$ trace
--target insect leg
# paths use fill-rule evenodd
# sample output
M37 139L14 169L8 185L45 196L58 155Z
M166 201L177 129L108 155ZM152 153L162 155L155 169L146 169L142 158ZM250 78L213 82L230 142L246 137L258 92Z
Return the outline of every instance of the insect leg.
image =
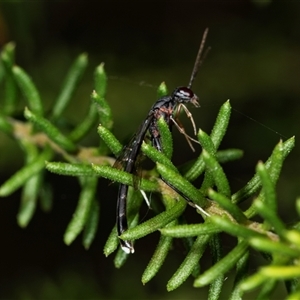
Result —
M198 209L199 210L204 214L207 216L210 216L210 214L209 214L202 208L196 204L187 197L180 191L175 187L164 179L162 178L160 179L166 184L178 194L186 200L188 204L194 208Z
M192 145L191 141L192 141L199 144L199 141L196 140L191 137L185 132L184 128L177 123L175 119L171 116L170 118L179 131L180 133L184 135L189 145L193 152L194 151L195 153L195 150L193 146Z
M178 106L178 113L179 111L182 107L185 112L187 116L190 120L192 124L195 136L196 134L197 136L197 131L195 123L193 117L191 113L184 104L180 103Z
M135 165L140 149L143 140L150 123L153 117L152 112L148 114L146 119L141 126L135 135L134 135L129 144L125 149L127 150L121 158L126 162L124 167L124 171L128 173L133 174ZM116 219L118 236L128 229L127 217L126 216L127 212L126 209L127 205L127 201L128 185L120 184L119 189L117 201L117 217ZM134 253L134 249L132 241L122 240L120 238L121 249L126 253ZM133 185L135 185L134 180L133 181ZM117 159L120 160L120 158Z
M127 230L128 228L126 213L126 201L128 189L128 185L120 184L117 205L117 228L118 236L120 236L123 232ZM132 242L120 239L120 243L122 250L128 254L133 253L134 253L134 248Z
M140 192L142 195L148 207L150 208L150 201L147 196L145 192L142 190L140 190Z

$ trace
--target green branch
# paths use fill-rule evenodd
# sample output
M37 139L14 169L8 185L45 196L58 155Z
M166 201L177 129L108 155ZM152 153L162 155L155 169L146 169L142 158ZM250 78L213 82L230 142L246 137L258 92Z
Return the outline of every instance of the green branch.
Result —
M299 298L299 291L300 221L292 227L278 216L278 199L276 187L285 160L295 145L294 137L278 143L265 163L258 162L256 172L246 185L233 194L229 178L223 168L223 164L242 159L243 151L235 148L218 149L229 127L231 108L229 99L221 106L210 135L200 129L197 137L202 149L197 158L178 167L172 163L173 149L179 146L173 143L172 134L163 119L158 119L158 126L161 137L163 151L159 152L148 143L146 138L140 151L156 165L152 170L141 170L142 177L140 181L133 175L122 170L122 162L115 163L115 157L126 150L113 133L113 116L111 107L106 100L107 78L103 63L94 69L94 89L91 93L89 108L84 118L72 128L63 125L64 114L68 108L87 68L88 58L86 54L79 55L70 68L56 100L50 109L49 116L44 114L49 108L44 107L43 97L30 75L15 63L15 45L11 43L2 48L1 59L3 68L4 96L1 101L0 130L16 141L16 146L22 150L25 164L0 186L0 197L6 197L21 188L20 207L16 217L21 228L29 225L39 202L48 211L52 206L52 192L44 175L47 170L60 176L74 176L78 181L81 189L77 206L62 238L68 246L82 234L82 244L87 250L91 245L98 229L100 205L105 197L104 192L97 196L97 183L104 178L129 186L127 201L128 229L118 238L116 227L113 227L104 248L104 253L107 257L116 251L114 263L118 269L126 263L128 255L119 248L119 238L142 244L139 240L154 232L159 232L159 239L142 277L143 284L149 282L165 265L165 261L172 249L174 239L181 239L186 251L167 284L167 291L173 291L190 277L194 276L194 288L209 286L208 299L219 299L225 278L230 271L235 280L229 299L241 299L245 293L253 289L259 289L258 296L265 299L274 291L277 282L284 281L291 299ZM164 206L159 205L154 199L151 204L154 216L140 222L140 208L144 200L140 191L154 193ZM254 250L268 259L259 270L248 269L250 251ZM84 148L80 143L89 132L99 132L99 146ZM193 210L181 196L192 201L197 209L193 224L185 220L186 210ZM236 241L236 246L224 245L223 237L228 234ZM163 82L158 89L159 97L167 94L167 87ZM17 119L17 107L23 107L25 120ZM210 260L210 264L202 263L204 251ZM238 205L244 201L249 202L247 211ZM294 204L300 217L300 199ZM25 103L19 103L18 93L24 95ZM261 222L252 219L257 215L261 218ZM170 185L182 194L177 194ZM192 183L197 179L197 184Z

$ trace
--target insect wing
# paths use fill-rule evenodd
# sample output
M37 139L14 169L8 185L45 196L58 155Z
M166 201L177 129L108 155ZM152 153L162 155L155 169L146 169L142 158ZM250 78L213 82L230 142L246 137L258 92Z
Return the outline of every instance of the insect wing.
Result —
M117 158L113 166L113 167L130 173L134 175L133 178L133 185L135 189L139 189L139 185L141 178L141 172L139 168L140 163L144 155L140 152L140 148L145 136L147 130L148 130L150 122L154 114L150 112L146 119L140 127L136 134L134 134L128 144L124 146Z
M137 134L133 135L129 143L125 146L124 146L116 159L114 164L113 167L119 170L125 170L128 163L129 158L130 160L130 155L132 151L132 147L136 146L135 145L136 135ZM133 187L138 190L141 178L140 177L141 173L138 169L138 162L140 158L138 156L137 159L134 164L133 171L132 169L133 179Z
M124 170L125 168L126 162L128 161L130 154L130 153L132 149L132 143L133 145L135 138L136 140L136 135L137 134L133 135L129 143L123 147L115 161L113 167L120 170Z

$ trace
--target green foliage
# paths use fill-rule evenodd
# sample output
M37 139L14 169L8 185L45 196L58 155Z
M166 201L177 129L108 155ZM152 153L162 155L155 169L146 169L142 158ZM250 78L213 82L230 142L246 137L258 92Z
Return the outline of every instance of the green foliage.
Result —
M232 194L229 181L223 169L222 164L242 158L242 151L238 149L218 150L228 127L231 108L228 100L221 107L210 135L199 129L198 140L203 149L197 158L178 168L171 161L173 146L172 135L163 120L159 120L158 125L162 136L163 154L146 143L142 144L142 153L155 163L155 169L144 171L139 187L146 192L154 192L158 194L165 207L164 211L155 210L157 215L139 224L139 209L143 202L140 193L130 187L128 197L128 205L129 229L119 238L127 240L138 240L156 231L160 231L160 237L152 257L142 276L143 285L149 282L159 271L172 248L173 238L182 239L187 248L187 253L180 265L167 283L167 290L171 291L179 287L189 276L194 276L194 287L198 288L210 285L208 299L218 299L222 290L226 274L235 269L235 277L230 299L242 299L244 293L254 289L260 289L259 299L269 298L279 281L285 281L290 300L299 298L300 290L299 284L300 270L298 263L300 254L300 230L299 225L289 228L278 216L275 188L285 159L294 146L294 138L278 142L266 163L258 162L254 176L243 188ZM47 170L59 175L74 176L78 179L81 189L77 207L63 237L65 243L69 245L82 233L82 244L87 250L93 241L97 231L100 207L96 193L98 180L106 178L116 182L133 186L133 175L113 167L114 160L111 155L117 156L123 147L112 132L113 126L112 111L105 98L107 81L103 63L97 67L94 74L94 90L91 95L90 108L85 118L72 129L61 127L63 114L72 101L72 97L88 64L87 54L80 55L71 67L64 81L60 93L47 116L38 90L29 75L14 63L14 44L8 44L3 49L1 56L1 67L4 75L1 79L4 87L4 96L1 102L0 129L16 141L24 153L24 166L4 182L0 187L0 196L5 197L22 188L20 207L16 217L21 227L26 227L34 214L39 199L45 208L51 208L51 193L44 179L44 174ZM107 257L117 250L114 262L118 269L126 262L129 255L120 250L116 228L114 226L104 248L104 253ZM199 210L199 222L195 224L187 224L184 217L187 202L162 182L161 177L175 187L207 213ZM268 264L250 274L248 269L249 255L251 248L268 257ZM91 131L98 130L101 141L97 148L83 148L79 143ZM226 233L236 238L236 246L224 254L220 233ZM202 270L201 260L206 249L210 250L211 266ZM25 122L15 117L19 106L24 108ZM245 212L237 205L244 200L253 201ZM157 91L159 96L165 95L167 91L166 85L162 84ZM202 184L197 188L192 182L202 176ZM263 221L261 223L253 221L253 217L259 215ZM18 93L24 95L25 104L19 101ZM295 204L300 216L300 199Z

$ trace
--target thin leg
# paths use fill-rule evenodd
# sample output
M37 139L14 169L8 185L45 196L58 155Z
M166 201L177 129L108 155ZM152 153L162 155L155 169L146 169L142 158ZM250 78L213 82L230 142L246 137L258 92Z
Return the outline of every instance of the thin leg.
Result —
M186 106L182 103L180 103L177 107L175 113L175 117L176 121L178 119L178 115L182 107L185 112L187 116L190 120L192 124L195 136L196 134L197 136L197 131L195 123L193 117L191 113Z
M161 180L177 193L186 200L188 204L194 208L198 209L200 211L205 215L209 217L211 215L208 213L202 208L196 204L187 197L184 194L171 184L162 178L161 179Z
M185 132L184 128L177 123L175 119L171 116L170 118L179 131L180 133L184 135L187 141L193 152L195 152L195 150L193 146L192 145L191 141L195 142L195 143L199 144L199 141L196 140L191 137Z
M128 189L128 185L120 184L117 205L117 219L116 224L117 222L117 228L118 236L120 236L123 232L127 230L128 228L126 213L126 201ZM120 239L120 244L123 251L128 254L133 253L134 253L134 248L132 242Z
M145 192L142 190L140 190L141 193L148 207L151 208L150 205L150 201L147 196Z

